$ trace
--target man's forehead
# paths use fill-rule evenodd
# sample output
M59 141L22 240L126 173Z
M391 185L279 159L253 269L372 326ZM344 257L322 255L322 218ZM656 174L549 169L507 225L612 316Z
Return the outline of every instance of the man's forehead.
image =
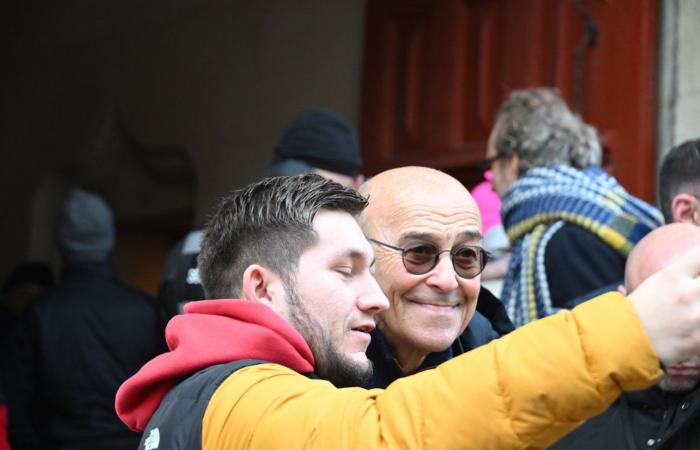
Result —
M373 258L372 248L367 241L357 221L356 217L346 212L321 209L316 215L313 221L312 226L319 238L317 244L309 250L321 250L329 254L334 254L340 256L356 257L360 256L371 259Z
M480 215L476 207L462 201L452 204L441 204L436 199L429 203L425 202L418 202L414 200L406 202L397 202L384 208L380 216L375 217L369 228L372 237L386 239L396 242L405 242L412 239L435 243L437 245L450 245L455 242L480 242L482 238Z
M469 221L480 218L478 207L466 190L462 192L447 189L443 191L436 190L432 191L421 189L407 189L406 191L386 196L386 201L382 203L376 208L378 217L384 217L388 223L393 220L414 222L423 220L439 222L449 224L461 220Z

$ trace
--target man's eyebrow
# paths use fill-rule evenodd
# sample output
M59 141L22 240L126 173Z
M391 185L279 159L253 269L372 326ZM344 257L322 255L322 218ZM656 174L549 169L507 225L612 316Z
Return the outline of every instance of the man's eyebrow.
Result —
M399 235L401 240L407 239L406 240L410 239L423 240L429 240L434 239L435 235L431 233L419 232L408 232L404 234Z
M468 230L463 232L459 233L458 237L463 238L468 241L480 241L484 240L482 235L479 231L475 230Z

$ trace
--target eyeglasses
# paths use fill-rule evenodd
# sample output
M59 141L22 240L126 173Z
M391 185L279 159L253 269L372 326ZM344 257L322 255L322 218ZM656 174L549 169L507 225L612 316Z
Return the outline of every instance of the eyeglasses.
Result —
M480 171L485 171L491 169L493 165L497 160L509 158L509 154L505 154L501 153L484 159L480 161L477 165Z
M396 251L401 252L404 266L409 273L416 275L421 275L430 272L437 264L442 253L449 252L455 273L462 278L471 279L479 275L483 270L489 259L490 254L481 247L472 245L461 245L451 249L440 250L436 246L429 244L423 244L405 248L392 245L368 237L369 241L390 249Z

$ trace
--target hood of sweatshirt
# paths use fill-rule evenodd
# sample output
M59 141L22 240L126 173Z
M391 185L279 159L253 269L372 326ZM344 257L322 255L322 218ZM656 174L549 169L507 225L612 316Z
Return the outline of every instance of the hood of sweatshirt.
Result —
M301 373L310 373L314 371L314 360L310 349L304 339L288 322L265 305L247 300L226 299L191 302L185 306L185 313L172 318L166 327L166 339L169 351L156 357L144 365L137 373L122 384L116 395L116 411L123 422L132 430L142 431L166 394L180 380L210 366L245 359L263 360L282 365Z

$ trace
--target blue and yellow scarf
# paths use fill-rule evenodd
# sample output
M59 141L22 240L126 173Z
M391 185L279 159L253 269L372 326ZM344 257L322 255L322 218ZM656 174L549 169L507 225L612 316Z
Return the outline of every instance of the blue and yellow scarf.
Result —
M597 167L580 170L565 166L530 169L505 192L501 212L504 226L512 246L513 253L503 287L502 300L514 324L520 326L538 318L553 314L558 309L553 307L544 266L545 247L554 233L567 222L577 225L591 232L616 251L626 257L637 242L649 232L663 223L663 217L657 209L643 201L630 195L616 180Z

